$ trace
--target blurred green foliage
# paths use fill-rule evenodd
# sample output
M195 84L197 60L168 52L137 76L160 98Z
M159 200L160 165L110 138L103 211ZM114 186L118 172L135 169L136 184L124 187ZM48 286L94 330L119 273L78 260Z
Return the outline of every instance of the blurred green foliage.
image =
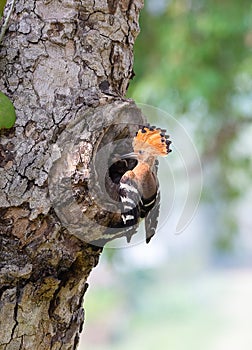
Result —
M135 77L129 88L128 95L137 101L160 107L169 112L193 129L196 146L200 153L203 167L212 169L205 179L204 199L212 204L212 215L216 214L215 222L216 238L215 243L219 248L228 250L232 248L232 241L238 229L233 206L229 203L238 202L250 186L252 171L251 153L245 141L247 133L252 131L252 2L245 0L241 3L234 0L226 1L182 0L178 1L148 0L140 17L141 32L135 47Z
M252 60L251 56L252 42L252 5L250 1L244 0L242 5L236 1L179 1L167 2L167 6L161 14L149 13L147 4L140 18L140 22L142 30L136 44L135 51L135 67L136 77L129 90L129 94L142 102L153 104L164 104L164 101L177 105L176 111L180 112L188 109L193 101L201 97L205 99L212 113L217 114L224 109L230 109L229 99L235 91L234 79L237 74L243 72L252 74Z

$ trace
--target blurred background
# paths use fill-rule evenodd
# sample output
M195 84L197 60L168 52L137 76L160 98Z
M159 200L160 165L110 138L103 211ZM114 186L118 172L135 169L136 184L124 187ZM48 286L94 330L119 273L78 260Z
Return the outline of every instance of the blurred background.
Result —
M145 0L145 7L140 16L141 31L135 46L135 76L129 87L128 96L144 106L151 123L168 129L173 143L173 151L166 160L161 160L159 176L162 189L162 203L159 231L148 245L137 242L129 248L105 248L98 266L92 273L89 280L90 285L84 301L86 319L79 350L153 350L187 350L252 349L252 343L252 190L252 2L247 0L240 1L232 0L215 1L195 0ZM186 201L189 214L179 233L177 227ZM183 151L183 145L189 141L188 152Z

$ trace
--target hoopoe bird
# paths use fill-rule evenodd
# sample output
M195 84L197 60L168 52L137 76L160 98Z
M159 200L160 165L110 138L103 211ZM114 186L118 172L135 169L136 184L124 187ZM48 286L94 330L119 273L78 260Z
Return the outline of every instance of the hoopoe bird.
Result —
M166 156L171 152L169 136L165 134L166 130L147 125L138 130L132 144L133 148L133 152L122 156L122 159L133 158L137 160L137 165L131 170L126 171L122 176L119 183L119 199L122 204L121 220L122 219L121 227L131 227L137 224L143 217L145 221L146 241L148 243L155 233L158 218L160 197L158 180L156 174L157 158L160 156ZM126 233L127 240L130 241L131 235Z

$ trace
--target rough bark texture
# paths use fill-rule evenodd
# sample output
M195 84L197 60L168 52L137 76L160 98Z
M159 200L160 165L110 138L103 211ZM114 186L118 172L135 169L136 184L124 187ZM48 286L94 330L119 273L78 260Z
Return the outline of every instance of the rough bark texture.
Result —
M91 234L91 240L98 239L106 228L99 225L93 226L84 221L75 233L68 219L62 225L58 200L55 205L55 189L58 179L70 177L74 186L80 163L85 181L97 173L91 163L101 144L130 136L135 129L119 124L128 123L127 115L132 114L135 119L133 124L141 121L141 116L132 102L122 101L132 74L133 44L139 30L138 17L143 0L47 0L17 0L8 31L0 48L0 89L10 97L16 107L17 119L14 129L0 131L0 322L0 350L29 349L76 349L84 317L82 306L83 298L87 286L86 280L93 267L97 264L101 249L88 243ZM69 141L69 134L74 148L69 151L70 158L79 151L80 157L75 163L70 161L67 175L59 175L62 159L70 159L66 155L68 149L64 140ZM100 210L90 196L81 212L89 211L87 217L92 222ZM109 146L110 152L115 150ZM84 192L83 200L87 199Z

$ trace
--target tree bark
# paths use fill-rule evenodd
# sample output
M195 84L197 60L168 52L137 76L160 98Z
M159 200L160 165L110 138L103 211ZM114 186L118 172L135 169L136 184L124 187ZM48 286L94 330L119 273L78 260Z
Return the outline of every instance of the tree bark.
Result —
M105 182L110 180L106 171L107 163L121 147L120 139L125 145L144 118L132 102L124 99L129 80L132 76L133 44L139 31L138 18L143 0L36 0L17 0L14 9L9 26L0 48L0 90L9 96L16 108L17 120L13 129L0 131L0 327L0 350L29 349L76 349L84 318L82 304L87 285L86 280L93 267L97 264L102 248L93 244L105 236L108 222L116 211L116 203L102 202L104 187L99 183L101 173L105 174ZM120 234L111 232L107 237L111 239Z

